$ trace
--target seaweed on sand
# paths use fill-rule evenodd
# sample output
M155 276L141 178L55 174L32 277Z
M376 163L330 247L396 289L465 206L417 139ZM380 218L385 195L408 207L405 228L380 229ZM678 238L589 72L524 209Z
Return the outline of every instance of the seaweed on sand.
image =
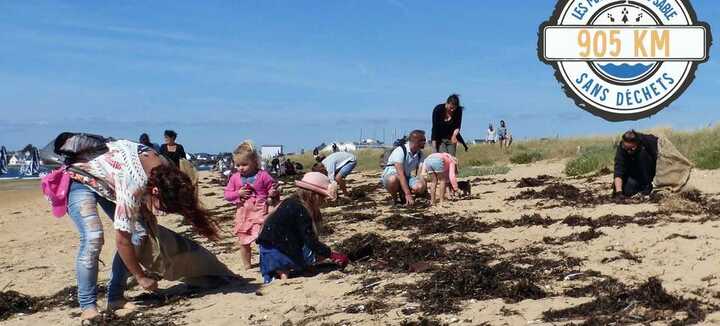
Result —
M0 320L4 320L17 313L31 314L39 311L62 307L68 307L75 308L79 307L77 299L77 285L64 288L52 295L48 296L40 296L38 297L26 295L15 291L0 292ZM98 293L105 293L107 288L103 285L98 285Z
M466 255L462 260L451 264L432 274L430 278L420 281L414 288L410 288L408 295L411 300L420 303L422 312L433 315L459 311L461 301L472 299L483 300L495 298L502 298L509 302L516 302L526 299L538 299L546 297L547 293L535 283L536 278L528 268L518 267L507 261L492 265L493 257L483 254Z
M543 237L543 242L547 244L557 245L561 245L570 242L586 242L597 238L605 234L593 228L590 229L582 232L576 233L563 237L558 238L548 237Z
M443 247L433 242L417 239L407 242L393 240L389 241L384 239L373 233L367 234L357 234L339 244L339 249L343 252L347 253L350 260L377 270L387 270L397 272L405 272L410 271L415 264L430 261L437 261L445 257L446 251Z
M554 177L547 175L541 175L534 178L530 177L526 178L521 178L517 185L515 186L518 188L522 188L537 187L545 185L546 183L555 179Z
M672 295L666 292L662 285L661 281L654 277L649 279L644 283L635 288L630 288L616 281L607 281L593 286L584 293L580 290L577 294L592 294L596 297L593 301L569 308L557 310L548 310L543 313L543 320L547 322L553 322L582 319L586 325L602 325L612 323L639 323L644 324L654 322L662 322L674 325L684 325L693 324L703 321L706 316L706 312L701 306L700 302L694 299L688 299Z

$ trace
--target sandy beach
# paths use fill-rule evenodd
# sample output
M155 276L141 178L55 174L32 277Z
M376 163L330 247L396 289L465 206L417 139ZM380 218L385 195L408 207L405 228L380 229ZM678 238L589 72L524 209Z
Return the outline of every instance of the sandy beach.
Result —
M694 171L693 184L699 191L691 195L616 203L609 199L610 174L569 179L563 175L564 160L510 166L512 170L506 175L467 178L473 186L473 196L433 208L419 207L411 209L392 207L378 185L377 173L354 173L349 177L353 200L344 199L322 209L325 220L321 239L332 247L353 250L356 260L342 272L322 265L315 274L263 285L257 268L241 273L240 259L231 234L234 209L222 199L222 188L214 174L202 172L200 196L223 227L224 239L212 244L197 238L245 280L215 290L197 292L175 283L161 281L162 295L148 295L136 287L125 293L144 308L130 319L116 320L115 324L216 325L410 325L426 317L425 324L492 325L515 325L581 322L595 316L597 322L612 320L667 324L673 321L720 323L720 283L716 277L720 248L718 206L718 171ZM77 249L77 234L69 217L53 218L36 181L0 182L0 288L37 298L61 292L59 300L32 314L11 314L1 325L79 325L79 310L68 288L75 285L74 257ZM596 305L585 305L583 309L556 314L545 312L594 303L595 298L621 298L625 294L631 295L624 308L602 310ZM106 282L114 245L110 219L104 218L106 235L99 282ZM189 228L177 216L160 216L160 223L186 235ZM292 192L289 180L284 180L283 196ZM643 299L643 293L652 293L652 299Z

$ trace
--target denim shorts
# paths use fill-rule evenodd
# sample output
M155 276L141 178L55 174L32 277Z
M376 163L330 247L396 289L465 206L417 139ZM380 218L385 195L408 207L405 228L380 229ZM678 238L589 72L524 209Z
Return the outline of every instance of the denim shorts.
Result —
M389 176L390 177L394 175L397 175L397 173L389 173L387 174L383 174L382 178L381 178L383 186L387 188L389 180ZM417 178L412 176L407 178L406 179L410 188L414 188L417 183Z
M436 157L430 157L426 159L425 159L424 163L426 171L429 173L440 173L444 171L444 160L440 158Z
M357 165L357 161L349 161L338 170L337 175L341 175L341 178L346 178L353 170L356 166Z

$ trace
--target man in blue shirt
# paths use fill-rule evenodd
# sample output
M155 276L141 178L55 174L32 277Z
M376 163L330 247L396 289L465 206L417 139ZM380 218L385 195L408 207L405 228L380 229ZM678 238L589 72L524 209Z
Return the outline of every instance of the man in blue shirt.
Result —
M422 160L422 150L424 149L426 142L425 132L421 130L414 130L409 135L408 142L395 148L388 158L385 168L381 177L383 185L392 196L395 201L404 202L411 207L414 203L413 194L420 194L425 192L425 182L418 175L418 168ZM414 170L415 176L411 176Z

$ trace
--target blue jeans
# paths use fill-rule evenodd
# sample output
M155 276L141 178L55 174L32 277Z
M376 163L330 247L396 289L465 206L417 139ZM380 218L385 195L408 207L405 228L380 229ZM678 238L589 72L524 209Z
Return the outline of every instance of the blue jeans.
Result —
M98 195L82 183L72 182L68 196L68 211L69 215L77 227L80 239L80 244L76 261L76 268L78 291L78 300L81 310L96 308L97 294L98 263L104 240L103 227L97 209L98 203L111 219L114 217L115 204ZM108 301L112 302L122 299L128 275L127 269L117 251L113 258L110 280L108 287Z
M346 178L353 170L356 166L357 165L357 161L350 161L346 163L346 164L339 168L337 174L341 176L341 178Z

